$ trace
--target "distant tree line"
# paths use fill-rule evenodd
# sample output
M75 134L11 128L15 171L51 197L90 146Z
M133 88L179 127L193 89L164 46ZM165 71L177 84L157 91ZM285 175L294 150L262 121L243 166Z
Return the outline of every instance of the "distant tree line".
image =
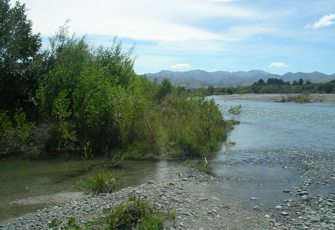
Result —
M11 7L9 0L1 0L0 6L0 156L21 156L35 158L66 153L89 159L95 155L106 155L113 158L136 157L164 154L170 157L184 158L205 155L219 147L219 142L225 139L231 127L230 123L225 121L214 101L207 100L202 96L192 94L184 89L172 86L170 81L166 79L160 83L152 82L134 72L134 61L132 51L124 52L121 43L116 39L111 47L100 47L96 48L89 46L85 39L67 35L67 25L60 28L57 34L50 39L50 48L41 50L41 35L32 33L32 24L25 15L25 5L17 2Z
M294 80L293 82L285 81L282 79L272 78L266 79L268 80L261 79L256 82L250 86L228 87L217 87L209 86L206 90L202 89L206 95L221 94L240 94L253 93L257 94L274 93L284 94L297 93L335 93L335 79L329 82L321 83L313 83L309 80L304 80L300 78L298 81Z

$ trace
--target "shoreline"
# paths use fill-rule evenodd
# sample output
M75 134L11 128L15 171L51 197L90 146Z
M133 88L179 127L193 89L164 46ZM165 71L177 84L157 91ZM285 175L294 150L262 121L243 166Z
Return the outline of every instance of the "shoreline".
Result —
M6 225L0 225L0 229L49 229L47 223L56 218L65 223L71 217L76 218L77 223L81 224L99 217L103 216L102 209L107 208L114 207L127 200L129 195L134 195L150 202L163 212L167 210L172 209L176 211L176 219L175 223L167 223L165 229L265 229L269 229L274 223L263 217L264 213L245 209L239 201L234 202L228 199L223 191L216 186L216 181L218 178L214 177L190 170L175 172L183 176L177 179L158 181L150 181L144 184L134 187L130 187L108 194L102 194L69 202L63 205L48 207L33 213L27 214Z
M267 208L262 207L263 197L250 197L249 205L242 201L233 199L224 187L226 180L223 176L211 176L186 168L181 168L174 171L176 177L152 180L137 186L124 188L113 193L89 196L60 205L48 207L25 215L8 224L0 225L0 229L49 229L48 222L56 218L65 224L69 218L74 217L79 225L103 216L102 208L113 208L128 199L129 195L134 195L149 202L163 212L171 209L176 211L176 222L166 222L165 229L175 230L192 229L202 230L223 229L253 229L257 230L268 229L335 229L335 192L323 194L314 189L323 189L328 186L333 186L335 179L335 171L333 167L334 157L333 153L309 153L301 151L287 154L294 155L294 160L288 161L281 157L279 162L273 164L285 165L285 168L298 168L300 173L298 174L306 179L295 186L283 188L281 192L289 194L289 198L273 203L273 207Z
M243 100L264 101L271 101L273 102L277 100L281 99L282 96L286 97L287 95L294 96L301 95L299 94L233 94L231 95L212 95L215 97L219 97L225 100ZM335 104L335 94L309 94L311 98L311 103L324 103Z

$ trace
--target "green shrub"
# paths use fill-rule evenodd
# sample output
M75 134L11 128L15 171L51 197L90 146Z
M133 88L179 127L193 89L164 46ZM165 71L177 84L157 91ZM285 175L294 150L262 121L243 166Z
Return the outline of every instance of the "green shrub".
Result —
M108 223L111 229L115 230L128 229L130 230L137 227L139 229L155 229L159 230L164 228L164 219L163 215L158 212L155 208L148 203L136 197L129 197L128 202L122 204L118 207L112 211L112 212L107 218Z
M90 177L84 181L84 187L87 192L90 192L94 194L103 193L108 193L112 192L116 190L116 182L114 178L112 176L110 172L106 171L103 171L96 173L96 175Z
M173 94L166 97L161 106L163 112L162 116L163 120L163 136L162 134L163 147L174 157L180 158L197 157L205 155L218 149L220 141L224 141L229 130L228 125L223 119L221 113L213 100L207 100L203 97L191 97L188 95L179 95Z
M27 122L26 118L26 114L20 110L16 111L12 118L10 117L6 111L0 111L0 155L3 154L9 155L14 154L18 154L23 157L32 158L39 154L39 150L36 145L36 140L35 142L33 130L37 127L32 123Z
M287 102L304 103L310 103L311 101L310 95L308 94L301 94L294 96L288 95L287 97L281 96L281 99L278 101L274 101L277 102Z

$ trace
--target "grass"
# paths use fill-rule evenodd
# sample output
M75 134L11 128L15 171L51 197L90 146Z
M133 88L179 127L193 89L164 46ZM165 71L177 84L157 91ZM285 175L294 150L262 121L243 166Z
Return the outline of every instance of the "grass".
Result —
M214 172L212 167L206 162L203 160L198 159L194 160L190 160L186 161L187 166L192 167L190 168L196 169L196 170L207 174L214 175Z
M90 177L83 182L83 186L86 191L94 194L103 193L107 193L114 192L116 189L116 182L112 175L109 171L104 170L97 173L93 176Z
M150 204L136 197L130 196L127 202L122 204L112 211L112 212L107 218L107 222L111 230L112 229L135 229L133 228L140 229L164 229L164 216L160 213Z

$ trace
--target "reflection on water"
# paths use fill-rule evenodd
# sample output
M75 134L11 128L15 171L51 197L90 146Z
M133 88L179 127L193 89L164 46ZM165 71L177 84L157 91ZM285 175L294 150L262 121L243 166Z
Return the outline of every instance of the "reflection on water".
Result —
M80 183L84 179L92 175L97 171L102 169L101 164L102 159L98 158L90 161L64 160L58 159L57 160L39 161L5 160L0 161L0 222L15 216L19 216L25 213L49 206L49 205L58 203L52 199L49 203L34 203L23 205L15 201L22 199L32 198L36 197L61 193L81 191ZM163 161L159 162L145 161L126 161L122 163L122 168L116 169L110 169L121 188L138 185L149 180L161 180L165 178L172 178L177 177L178 172L178 168L183 167L177 162Z

